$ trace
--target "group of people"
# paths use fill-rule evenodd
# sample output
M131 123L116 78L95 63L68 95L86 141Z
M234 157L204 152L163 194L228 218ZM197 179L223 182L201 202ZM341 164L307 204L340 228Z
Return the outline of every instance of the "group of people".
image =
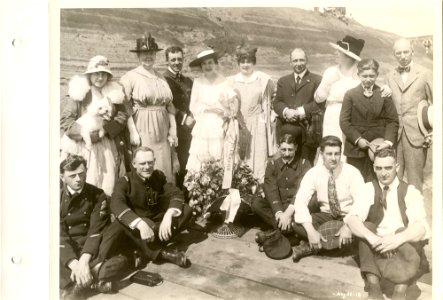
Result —
M394 298L403 300L406 287L426 270L423 244L430 236L422 197L423 173L430 136L423 133L419 102L432 103L432 84L425 70L412 61L414 52L409 41L402 39L394 43L394 55L400 65L387 76L386 84L381 87L375 84L380 69L377 60L359 58L365 41L348 36L330 46L336 50L337 64L327 69L322 77L307 70L308 57L303 49L297 47L289 54L293 73L279 79L276 86L268 75L255 69L257 48L241 45L235 50L240 73L226 78L217 71L219 55L211 49L201 51L189 66L200 68L202 75L193 80L183 75L184 53L180 47L171 46L165 52L168 69L161 75L154 67L157 53L161 50L153 37L146 35L136 40L135 50L141 65L122 76L119 83L111 80L113 75L106 57L96 56L90 60L86 72L70 80L68 100L61 115L62 139L60 173L62 184L60 195L61 206L60 287L64 298L79 297L90 286L102 292L112 291L112 281L134 255L133 248L145 260L163 260L186 268L190 263L185 254L167 245L175 234L185 228L192 216L183 182L188 171L198 172L202 164L208 160L245 161L263 188L265 197L257 197L250 207L271 229L257 233L257 241L261 246L278 233L280 239L290 238L294 262L321 250L349 246L356 237L358 241L361 269L371 298L383 299L379 280L384 277L395 283ZM384 260L395 260L400 250L416 256L417 267L405 276L386 271ZM333 231L331 238L325 235L323 227Z

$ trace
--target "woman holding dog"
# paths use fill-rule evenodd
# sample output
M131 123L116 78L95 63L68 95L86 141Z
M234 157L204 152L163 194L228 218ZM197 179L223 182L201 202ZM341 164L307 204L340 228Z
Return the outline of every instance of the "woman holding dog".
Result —
M156 60L156 53L161 50L153 37L149 36L145 36L136 40L136 48L129 51L136 53L140 64L137 68L131 70L121 77L120 81L124 88L125 94L131 105L132 109L132 115L139 137L137 141L132 141L134 146L147 146L154 150L156 158L156 168L162 171L170 182L174 182L172 169L171 148L177 146L177 140L175 114L175 109L172 102L172 93L167 82L162 75L153 68Z
M125 96L121 85L111 80L113 75L109 66L109 62L107 58L101 55L92 57L84 74L74 76L69 83L69 93L70 99L68 99L61 114L60 125L65 134L62 140L62 159L68 154L75 154L83 156L88 162L87 175L87 182L103 189L107 195L111 195L116 177L126 172L125 164L130 162L126 148L125 130L128 118L124 104ZM87 113L93 118L103 118L104 136L100 136L98 129L89 133L92 145L88 150L81 135L83 127L75 121ZM106 113L101 115L91 110L99 101L105 101L110 105Z
M364 59L357 64L358 73L361 84L345 93L342 107L340 115L340 126L345 136L344 153L347 157L347 162L360 170L365 182L372 181L374 174L372 164L367 151L378 151L382 149L391 147L396 143L399 123L396 107L390 97L382 97L380 87L375 82L379 73L379 63L373 59ZM380 143L375 143L380 140Z

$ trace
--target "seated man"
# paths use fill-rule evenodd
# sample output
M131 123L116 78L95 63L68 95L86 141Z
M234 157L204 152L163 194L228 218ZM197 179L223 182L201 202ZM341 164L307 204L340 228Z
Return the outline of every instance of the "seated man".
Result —
M348 164L341 162L341 151L342 143L338 137L334 136L324 136L320 144L320 153L323 159L323 162L310 169L303 178L301 182L300 187L295 197L294 206L295 211L294 218L295 223L294 230L300 236L308 239L309 244L302 240L300 245L294 248L293 261L298 262L301 258L318 252L322 247L322 242L326 244L329 242L318 230L321 225L329 221L340 221L334 223L340 226L336 236L338 236L338 246L351 244L352 240L352 234L349 228L341 221L345 215L349 212L354 201L361 192L364 182L359 170ZM317 201L321 212L309 214L308 204L312 196L316 192L317 194ZM330 246L328 243L328 249L332 249Z
M86 182L86 161L80 156L70 154L60 165L60 176L63 183L60 193L60 286L63 299L80 299L85 288L95 287L101 292L110 292L112 288L111 282L106 280L116 275L126 266L127 260L124 256L116 256L106 261L99 254L99 248L104 230L109 222L107 198L102 190Z
M299 128L297 137L287 133L282 136L279 142L279 150L281 155L278 159L270 161L266 167L265 176L263 187L266 199L262 198L257 198L252 204L252 211L259 216L271 227L275 230L280 230L284 232L292 231L292 227L294 210L291 204L294 196L300 186L300 182L306 172L312 167L308 160L299 158L300 155L296 156L301 138L301 131ZM264 238L259 236L265 234L260 231L257 235L258 240Z
M133 170L117 181L111 200L111 210L118 220L112 224L133 241L139 247L145 258L152 260L162 259L184 267L188 266L188 260L183 252L164 249L167 243L175 233L180 232L192 216L190 207L184 203L184 196L181 190L172 184L167 182L163 172L154 169L155 159L153 150L147 147L138 147L133 154Z
M398 179L397 174L398 165L395 151L391 149L384 149L375 154L374 169L377 179L367 183L362 191L362 198L355 202L349 214L345 218L343 222L347 223L353 234L360 238L359 245L360 269L366 280L366 285L370 299L384 299L380 285L380 277L395 283L392 299L405 299L405 293L409 282L427 272L429 267L423 251L423 241L429 238L430 233L429 226L426 221L426 214L422 195L413 185L409 185ZM400 252L408 251L409 262L403 260L401 265L395 264L395 260L399 261ZM389 270L390 267L398 270ZM415 261L411 258L416 257ZM415 263L415 267L411 266Z

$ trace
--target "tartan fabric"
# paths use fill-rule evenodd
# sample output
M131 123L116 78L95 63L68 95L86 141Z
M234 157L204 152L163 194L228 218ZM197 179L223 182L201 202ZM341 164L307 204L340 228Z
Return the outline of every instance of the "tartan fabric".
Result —
M318 230L321 235L327 240L327 242L321 241L322 244L322 248L329 250L338 248L339 246L339 236L335 236L340 229L344 224L344 221L333 220L331 221L326 222L319 226Z
M337 198L337 197L335 181L332 171L328 181L328 197L330 208L331 213L334 218L336 218L340 216L340 205Z

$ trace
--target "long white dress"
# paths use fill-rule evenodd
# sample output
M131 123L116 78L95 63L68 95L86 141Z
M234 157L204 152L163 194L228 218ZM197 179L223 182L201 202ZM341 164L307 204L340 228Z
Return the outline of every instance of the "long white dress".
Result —
M189 157L186 168L188 170L195 171L199 171L202 163L211 159L222 160L223 152L224 135L223 124L223 118L215 113L204 111L209 108L213 108L224 109L220 102L220 95L229 88L228 81L221 75L220 74L212 83L204 76L195 79L192 88L190 104L190 109L196 121L192 131L192 139L189 153Z
M339 124L340 113L341 111L344 95L348 90L353 88L360 84L360 80L350 77L343 75L340 71L337 65L329 68L324 72L323 77L328 78L333 77L338 75L340 79L332 84L330 88L329 93L326 100L326 108L324 116L323 125L323 137L326 136L331 135L339 137L342 142L344 142L345 138ZM343 154L344 147L342 147L342 156L341 160L346 162L346 158Z

